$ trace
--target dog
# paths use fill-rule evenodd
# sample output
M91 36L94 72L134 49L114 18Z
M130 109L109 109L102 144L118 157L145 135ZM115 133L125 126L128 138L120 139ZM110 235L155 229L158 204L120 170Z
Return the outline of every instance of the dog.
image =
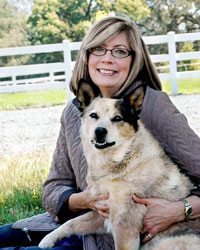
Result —
M200 220L198 219L182 222L174 225L157 235L149 242L141 246L140 241L140 232L143 227L143 220L146 210L145 206L134 202L132 198L132 193L144 198L151 197L160 197L170 201L178 201L188 196L193 188L193 185L187 177L179 171L177 166L171 161L159 144L141 122L139 118L145 93L145 86L141 84L132 94L121 99L101 98L97 87L89 84L83 80L79 82L79 88L77 97L80 104L80 109L83 113L81 131L81 138L83 149L88 165L87 180L88 186L92 194L109 193L109 218L105 218L101 216L95 211L91 211L68 221L49 234L40 242L39 247L51 247L60 239L74 234L83 235L97 233L110 233L114 236L115 250L136 250L140 249L144 250L157 249L163 250L176 249L199 249L200 243L200 239L194 234L186 234L185 232L190 228L196 228L200 229Z

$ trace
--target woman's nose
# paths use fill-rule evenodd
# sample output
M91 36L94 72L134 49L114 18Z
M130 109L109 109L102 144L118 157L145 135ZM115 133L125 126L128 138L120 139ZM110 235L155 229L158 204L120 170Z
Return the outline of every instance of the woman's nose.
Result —
M111 53L111 51L106 51L105 55L102 56L101 60L107 62L112 62L114 59Z

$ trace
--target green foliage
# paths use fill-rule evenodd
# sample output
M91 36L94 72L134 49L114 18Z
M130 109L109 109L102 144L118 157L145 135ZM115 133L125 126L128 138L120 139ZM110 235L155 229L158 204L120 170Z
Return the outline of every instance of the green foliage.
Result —
M114 1L113 9L115 12L124 14L130 17L132 20L137 21L142 20L140 19L146 18L150 15L150 11L146 3L142 0L138 1L139 0L125 0L127 1L121 0L118 0Z
M43 44L50 43L51 40L53 44L54 43L61 42L62 40L66 38L64 34L65 34L65 30L68 28L66 24L60 19L58 15L59 5L58 6L59 1L57 0L47 0L49 1L41 0L36 0L35 3L34 7L33 7L31 16L28 19L27 24L28 22L29 40L30 40L32 44Z

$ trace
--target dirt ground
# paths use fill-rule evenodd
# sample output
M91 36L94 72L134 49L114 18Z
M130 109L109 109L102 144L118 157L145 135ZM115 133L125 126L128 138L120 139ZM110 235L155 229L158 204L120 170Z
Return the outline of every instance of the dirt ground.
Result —
M0 155L11 155L22 152L31 151L37 149L48 149L53 151L55 147L60 125L60 117L64 106L56 106L54 107L40 108L19 110L15 111L0 111ZM200 93L195 95L184 95L174 96L170 97L173 102L180 111L185 114L192 129L200 136Z

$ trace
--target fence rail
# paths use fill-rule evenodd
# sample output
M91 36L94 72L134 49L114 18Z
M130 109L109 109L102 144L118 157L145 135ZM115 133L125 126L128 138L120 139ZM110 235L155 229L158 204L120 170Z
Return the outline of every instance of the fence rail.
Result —
M63 55L63 62L51 63L43 64L25 65L4 67L0 67L0 93L4 93L24 91L28 91L55 88L63 88L67 89L68 98L71 98L69 88L69 84L71 73L75 63L72 59L71 52L80 48L81 42L70 42L66 40L62 43L45 45L39 45L22 47L6 48L0 48L0 57L22 55L39 54L44 53L61 52ZM176 53L176 43L179 42L191 41L192 42L200 40L200 32L183 34L176 34L173 32L169 32L165 35L153 36L145 36L143 39L146 45L150 45L167 44L168 48L168 54L151 55L152 61L155 63L161 63L166 62L169 66L169 73L159 73L160 80L170 80L172 96L178 94L178 87L177 80L187 78L200 78L200 70L186 71L178 71L177 66L177 61L200 59L200 51ZM39 73L41 77L37 77Z

